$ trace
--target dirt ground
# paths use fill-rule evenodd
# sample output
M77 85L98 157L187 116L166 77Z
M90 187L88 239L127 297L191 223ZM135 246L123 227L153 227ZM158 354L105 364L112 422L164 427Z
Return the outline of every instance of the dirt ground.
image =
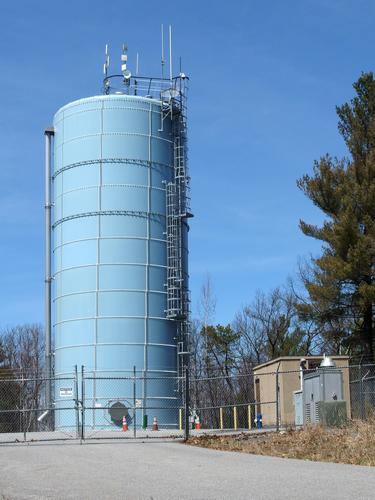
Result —
M375 417L368 422L354 421L343 428L325 428L321 426L312 426L299 430L292 430L275 433L250 434L242 433L235 435L204 435L191 438L187 444L225 451L234 451L259 455L267 455L279 457L360 465L375 466Z

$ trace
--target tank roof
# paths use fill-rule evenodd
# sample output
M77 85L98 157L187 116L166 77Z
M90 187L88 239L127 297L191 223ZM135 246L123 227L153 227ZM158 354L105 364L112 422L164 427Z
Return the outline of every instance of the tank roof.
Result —
M138 101L151 102L160 105L161 101L152 97L137 96L133 95L119 94L107 94L109 95L102 94L92 96L78 99L70 102L66 104L61 107L56 111L55 116L61 112L72 107L83 104L91 102L109 100L116 100L120 99L127 100L134 100Z

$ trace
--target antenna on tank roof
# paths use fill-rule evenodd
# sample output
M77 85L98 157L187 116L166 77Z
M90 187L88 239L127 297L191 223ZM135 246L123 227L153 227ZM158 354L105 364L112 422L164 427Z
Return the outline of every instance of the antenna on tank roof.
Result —
M164 28L162 23L161 26L161 72L162 80L164 77L164 66L165 62L164 55Z
M121 61L121 71L124 75L124 73L127 69L127 62L128 58L127 53L127 47L124 43L122 46Z
M138 76L139 70L139 54L137 51L136 58L136 76Z
M129 84L131 76L131 73L127 68L128 54L127 56L128 49L127 45L123 44L122 48L121 61L121 72L124 78L124 83Z
M170 80L172 81L172 45L172 27L173 26L169 25L169 49L170 67Z
M103 67L103 72L106 78L108 75L108 70L110 62L109 51L109 47L107 43L105 46L105 61Z

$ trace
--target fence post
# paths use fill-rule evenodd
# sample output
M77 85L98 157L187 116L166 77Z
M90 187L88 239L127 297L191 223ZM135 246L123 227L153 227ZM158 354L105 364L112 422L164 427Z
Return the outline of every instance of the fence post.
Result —
M251 405L248 405L248 428L250 431L251 427Z
M189 385L189 370L187 366L185 368L185 426L184 439L186 442L189 438L189 406L190 402Z
M233 410L234 427L234 430L237 430L238 426L237 411L237 407L235 406L234 405Z
M76 424L76 434L77 440L80 436L79 429L79 408L78 389L78 368L76 364L75 366L75 372L74 370L75 376L74 386L75 398L75 404Z
M82 364L81 369L81 444L83 440L84 442L85 436L85 390L84 371L84 367Z
M136 366L133 366L133 435L135 439L136 437Z
M279 372L280 364L279 364L276 371L276 430L278 433L280 429L279 412Z
M220 420L220 430L223 430L224 427L223 422L223 408L221 407L219 408Z
M25 387L24 376L22 373L22 387L21 391L22 403L22 430L25 443L26 441L26 431L25 412Z
M361 420L365 420L365 407L364 403L363 384L362 369L362 365L360 365L359 368L359 380L360 402L360 416Z
M142 424L142 429L146 431L148 423L147 408L147 401L146 397L147 393L146 382L146 371L144 368L142 371Z

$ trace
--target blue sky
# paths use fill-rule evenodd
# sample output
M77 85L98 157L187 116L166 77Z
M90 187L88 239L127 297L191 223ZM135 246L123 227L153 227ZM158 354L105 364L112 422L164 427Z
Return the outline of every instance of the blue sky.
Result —
M345 154L344 144L338 134L335 105L343 103L353 95L351 85L363 71L373 70L375 39L375 3L370 0L254 0L169 2L81 1L50 2L34 0L20 0L16 2L2 2L0 9L1 98L0 232L1 281L0 292L0 327L43 320L43 129L50 124L57 108L74 99L100 93L104 45L109 42L113 61L117 56L124 41L129 45L130 69L139 51L141 73L159 74L161 23L173 25L175 66L181 54L185 72L190 76L189 117L189 157L192 180L192 210L195 214L190 233L190 260L192 303L195 311L201 285L207 274L211 275L217 302L216 321L229 322L241 305L251 301L257 289L268 290L280 284L295 271L298 258L319 252L319 244L303 236L298 229L299 218L318 223L321 215L296 188L296 179L312 169L313 160L328 152L338 156Z

